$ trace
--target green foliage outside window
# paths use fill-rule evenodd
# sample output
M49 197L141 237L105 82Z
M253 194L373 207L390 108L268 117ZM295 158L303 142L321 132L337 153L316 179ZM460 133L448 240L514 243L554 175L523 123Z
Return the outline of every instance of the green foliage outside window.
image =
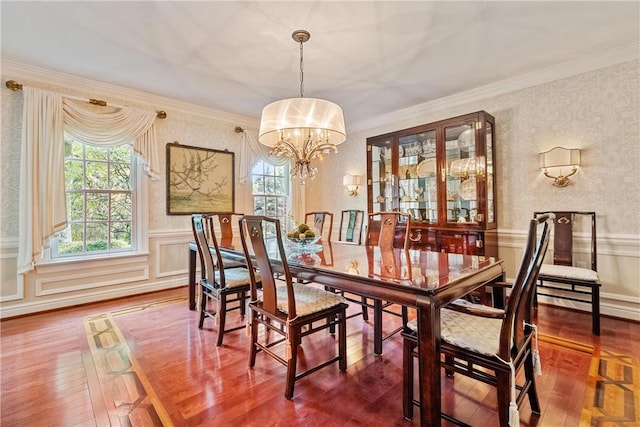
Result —
M133 207L132 174L132 148L127 145L108 148L89 146L66 137L65 142L65 180L67 203L68 226L58 237L57 256L110 251L132 250Z

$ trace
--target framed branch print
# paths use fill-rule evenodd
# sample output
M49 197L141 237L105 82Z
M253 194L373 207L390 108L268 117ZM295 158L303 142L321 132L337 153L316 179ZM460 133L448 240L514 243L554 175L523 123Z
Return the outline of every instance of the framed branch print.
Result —
M234 192L235 188L234 165L234 153L232 152L182 145L175 142L166 144L167 200L167 215L189 215L195 213L224 212L234 212Z

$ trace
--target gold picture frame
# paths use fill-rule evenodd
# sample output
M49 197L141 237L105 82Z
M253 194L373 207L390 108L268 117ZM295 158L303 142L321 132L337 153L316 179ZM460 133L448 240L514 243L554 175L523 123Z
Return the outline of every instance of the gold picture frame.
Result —
M233 212L235 195L234 156L233 152L184 145L176 142L166 144L166 167L167 179L166 183L167 197L167 215L188 215L196 213L223 212Z

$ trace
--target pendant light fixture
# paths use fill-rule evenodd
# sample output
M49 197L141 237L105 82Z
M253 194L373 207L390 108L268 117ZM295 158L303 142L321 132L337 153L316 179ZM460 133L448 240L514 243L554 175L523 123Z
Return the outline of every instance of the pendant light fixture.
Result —
M346 133L342 109L336 104L326 100L311 98L304 98L304 83L303 44L309 40L311 34L304 30L297 30L292 33L292 39L300 44L300 97L277 101L265 106L262 112L259 133L259 142L270 147L272 155L290 157L294 163L291 170L292 178L297 177L303 185L307 179L313 179L317 172L317 168L310 165L311 161L331 152L337 152L337 146L346 140Z

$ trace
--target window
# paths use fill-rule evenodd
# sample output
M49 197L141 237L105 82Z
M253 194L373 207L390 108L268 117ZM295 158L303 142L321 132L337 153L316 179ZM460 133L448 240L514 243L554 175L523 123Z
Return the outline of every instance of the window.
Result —
M122 145L115 147L99 147L83 144L65 135L65 182L67 205L68 226L54 241L52 248L52 258L131 251L136 249L135 226L136 190L136 162L130 145Z
M282 225L286 229L288 212L289 182L289 165L275 166L260 160L254 166L252 170L252 186L254 206L253 210L254 214L275 217L281 221Z

